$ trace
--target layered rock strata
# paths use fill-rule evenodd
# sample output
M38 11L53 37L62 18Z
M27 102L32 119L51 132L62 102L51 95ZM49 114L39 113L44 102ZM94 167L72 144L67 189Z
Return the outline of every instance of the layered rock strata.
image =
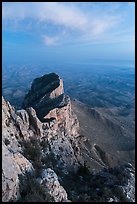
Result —
M29 107L33 107L36 111L38 118L42 121L44 121L44 119L43 119L49 112L55 108L60 108L66 106L68 103L69 97L64 94L63 83L62 79L60 79L58 75L54 73L50 73L43 76L34 80L32 84L31 89L26 96L24 101L23 104L23 108Z

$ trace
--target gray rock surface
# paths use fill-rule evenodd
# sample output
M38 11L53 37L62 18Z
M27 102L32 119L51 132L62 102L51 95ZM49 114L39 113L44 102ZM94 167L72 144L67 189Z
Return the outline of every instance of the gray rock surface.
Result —
M41 177L39 180L40 184L45 188L45 192L46 192L53 198L54 202L69 202L66 191L65 190L60 184L58 180L58 176L56 174L52 169L48 168L48 169L43 170Z
M65 106L67 103L67 97L64 93L63 84L62 78L61 80L58 75L54 73L49 73L51 74L47 74L39 78L36 78L33 82L30 90L26 96L24 101L23 104L23 108L32 107L36 110L37 115L40 120L43 121L43 117L51 110L55 108Z
M129 167L127 167L126 171L128 179L127 185L123 186L123 191L125 195L126 195L129 200L129 202L135 202L135 170L131 164L129 164Z
M21 154L22 150L17 138L21 137L20 136L20 132L16 126L12 117L13 114L16 120L18 116L16 115L14 110L10 105L10 104L5 101L3 97L2 100L2 198L3 202L12 201L16 201L19 197L20 196L19 189L19 174L23 174L27 171L33 171L33 167L31 163Z

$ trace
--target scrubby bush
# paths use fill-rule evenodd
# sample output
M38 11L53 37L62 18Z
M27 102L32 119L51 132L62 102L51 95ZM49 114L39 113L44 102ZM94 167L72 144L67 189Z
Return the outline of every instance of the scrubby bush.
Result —
M113 192L116 196L117 197L119 198L120 202L129 202L128 198L126 196L123 191L121 187L117 186L113 189Z
M24 141L23 143L24 151L24 155L29 161L30 159L35 169L36 176L39 176L41 174L42 168L41 158L42 156L40 142L40 140L36 138L31 138L30 141Z
M18 201L19 202L51 202L53 201L51 197L51 196L46 193L45 192L44 187L39 184L35 176L36 175L29 174L31 173L27 173L24 175L20 175L19 178L20 182L19 189L21 197L20 198Z
M42 157L41 161L43 165L44 165L48 168L53 168L53 170L55 166L56 168L57 161L53 152L51 150L50 153L49 153L43 157Z
M42 140L40 143L41 146L43 150L46 150L48 146L48 142L46 140Z
M90 174L90 172L88 166L87 167L86 162L84 162L84 165L81 165L78 167L77 174L81 176L85 176Z

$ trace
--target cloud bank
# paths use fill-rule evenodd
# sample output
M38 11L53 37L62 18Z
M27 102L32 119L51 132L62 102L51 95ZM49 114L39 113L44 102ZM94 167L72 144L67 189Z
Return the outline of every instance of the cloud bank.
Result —
M86 4L92 6L86 10L81 6L76 6L80 4L65 2L67 3L57 2L7 2L9 3L4 2L2 7L3 29L8 29L17 31L22 28L25 32L32 30L38 34L42 38L42 42L46 45L50 46L57 45L62 42L85 42L89 41L94 42L100 39L104 39L106 34L110 33L110 37L112 31L119 28L118 26L121 24L125 14L119 12L117 13L118 4L113 4L109 6L108 12L106 8L107 4L102 4L102 9L94 3Z

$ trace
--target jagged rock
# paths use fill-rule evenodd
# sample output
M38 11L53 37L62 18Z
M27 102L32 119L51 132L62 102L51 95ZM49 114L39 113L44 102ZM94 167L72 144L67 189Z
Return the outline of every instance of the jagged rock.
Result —
M19 191L19 175L24 173L27 171L32 171L33 169L32 165L23 155L18 152L16 153L10 151L5 144L3 144L2 153L2 198L3 202L6 202L12 200L12 201L16 201L19 197L20 196Z
M52 169L48 168L48 169L43 170L42 174L41 179L39 179L40 184L45 188L45 192L47 192L54 200L54 202L69 202L66 191L65 190L60 184L58 180L58 178L56 174Z
M42 136L43 131L42 128L42 124L39 119L38 119L36 115L36 111L31 107L27 109L27 111L29 115L30 124L33 126L37 134L38 135Z
M26 110L24 109L16 111L9 103L2 99L2 114L3 129L2 136L4 145L2 150L9 153L3 153L3 200L6 201L13 200L17 200L19 196L19 182L18 175L24 173L28 170L33 169L32 165L22 154L23 150L21 144L20 146L20 141L27 140L32 137L39 137L42 142L43 138L47 139L50 147L50 151L53 152L58 162L57 166L64 172L72 171L77 169L78 165L77 154L78 156L78 144L76 139L78 135L79 124L77 119L75 115L71 109L71 105L70 98L64 95L61 95L60 106L52 109L48 115L44 115L46 120L47 121L41 122L38 118L36 112L32 107L28 107ZM55 96L57 99L63 92L63 85L62 80L58 79L60 82L60 86L51 92L49 96L53 101ZM10 174L7 174L5 168L8 169L8 166L13 166L13 170L11 167L11 172L15 172L12 175L15 177L11 183L10 179ZM38 91L35 82L33 88L33 89ZM4 186L9 186L10 191ZM65 199L65 197L60 197L58 199ZM5 165L6 159L9 162ZM74 150L77 146L77 151ZM46 109L46 104L44 105L45 109ZM34 99L36 97L33 95ZM7 154L7 159L5 158ZM4 178L8 178L7 180Z
M129 202L135 202L135 170L131 164L129 164L129 166L125 168L125 169L127 176L128 180L127 185L123 186L123 191L126 195L129 200Z
M62 172L76 171L78 166L78 161L75 155L74 149L73 149L71 144L68 139L62 136L62 137L50 140L49 141L50 146L53 153L54 153L55 157L56 158L58 162L58 166L62 169ZM61 137L61 134L60 135Z
M3 97L2 102L2 198L3 202L14 201L18 199L20 195L19 190L19 174L23 174L27 171L33 171L33 167L31 163L21 154L22 150L20 145L17 139L17 137L19 138L20 137L20 133L18 129L16 128L14 119L12 117L12 113L17 119L17 116L14 111L14 108L11 107L9 103L6 102Z
M16 113L19 117L20 115L20 117L23 121L25 124L25 125L28 124L29 126L29 117L27 113L24 109L20 110L17 110Z
M36 110L37 115L40 120L43 121L43 117L51 110L58 107L62 107L66 105L68 103L67 99L68 99L66 95L64 94L63 83L62 79L60 79L58 75L54 73L50 73L43 76L34 80L32 84L31 89L26 96L24 101L23 104L23 108L32 107Z
M108 202L121 202L121 199L124 199L127 202L135 202L135 171L134 167L130 164L126 164L109 169L106 172L105 170L98 174L102 180L102 177L105 181L104 182L104 186L111 186L113 194L112 193L112 197L108 198ZM122 198L121 197L122 195Z
M39 136L42 131L43 127L43 133L41 137L46 137L49 142L50 147L52 152L58 157L58 163L61 164L62 168L65 171L71 169L75 169L78 164L78 157L82 159L80 156L80 151L78 142L77 138L79 135L79 124L78 120L71 107L71 102L69 96L64 94L63 83L62 79L60 79L58 75L54 73L50 73L34 80L32 84L31 89L26 96L22 106L26 107L29 114L31 113L30 120L31 118L31 123L35 124L37 131L39 128ZM34 107L33 111L29 111L33 109L28 107L30 106ZM69 155L70 161L67 159ZM42 123L37 119L39 118ZM36 111L34 114L34 108Z

